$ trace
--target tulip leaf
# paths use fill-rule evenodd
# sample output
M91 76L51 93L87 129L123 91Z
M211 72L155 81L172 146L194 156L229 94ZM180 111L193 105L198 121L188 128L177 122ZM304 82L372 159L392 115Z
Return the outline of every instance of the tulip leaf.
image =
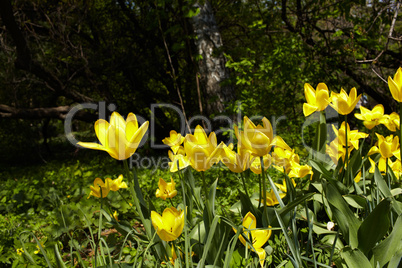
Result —
M321 173L323 177L329 179L327 178L332 178L332 173L325 167L324 167L323 163L320 162L316 160L310 159L309 161L309 165L314 169L320 173Z
M209 206L209 208L208 208L212 216L215 216L215 210L214 208L215 204L216 192L218 179L215 180L215 181L210 187L208 199L207 206Z
M375 167L374 178L378 188L384 197L391 197L392 195L384 179L377 166Z
M389 236L382 241L373 248L373 252L375 263L379 262L379 266L382 267L389 261L391 265L391 260L394 258L399 258L397 265L401 259L402 255L402 214L397 219L395 223L392 231ZM398 267L397 266L390 266L392 267Z
M314 159L319 159L321 155L325 155L325 147L327 139L327 128L326 121L325 112L320 112L319 115L319 121L317 125L316 131L316 135L315 135L312 147L312 154Z
M219 220L219 216L215 216L211 223L210 228L207 235L207 239L204 246L202 257L200 260L198 267L204 267L206 259L208 256L209 251L213 241L214 235L218 225Z
M290 211L292 210L298 205L302 203L306 200L312 197L316 193L308 193L304 195L293 201L289 203L284 207L280 209L277 210L278 212L282 217Z
M376 243L382 239L387 232L390 225L390 221L388 215L390 211L391 207L391 198L388 198L381 201L362 223L359 228L358 233L359 246L358 247L366 256L368 252L374 247Z
M353 249L349 247L345 247L341 252L341 257L343 258L346 263L348 268L359 268L363 267L367 268L372 267L371 263L370 262L364 254L358 249Z
M331 184L326 184L325 192L327 200L330 206L333 216L338 224L345 238L352 247L354 248L358 246L357 232L360 225L360 221L358 220L350 209L347 203L343 198L336 188L336 187Z

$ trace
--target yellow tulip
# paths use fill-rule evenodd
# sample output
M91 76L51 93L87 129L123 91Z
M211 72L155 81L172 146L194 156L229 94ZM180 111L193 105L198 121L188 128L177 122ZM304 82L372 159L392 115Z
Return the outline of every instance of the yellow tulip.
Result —
M123 160L128 158L133 155L140 144L140 142L147 130L149 123L148 121L138 127L138 122L136 117L133 113L129 113L126 120L117 112L113 112L110 119L110 123L105 120L100 119L95 122L95 131L100 143L82 142L76 143L79 145L86 148L98 150L102 150L108 152L110 156L118 160Z
M397 157L399 160L399 138L400 137L391 135L386 137L385 137L377 133L376 133L378 140L376 144L378 146L373 146L370 150L368 154L369 155L371 155L375 153L380 153L383 158L389 158L393 156Z
M314 112L317 111L323 111L327 107L330 102L329 93L328 89L325 83L320 83L317 85L317 89L315 91L314 89L310 84L306 83L304 86L304 90L305 96L307 103L303 103L303 110L304 116L308 116Z
M388 85L392 95L395 100L399 102L402 102L402 69L400 66L395 74L393 79L390 77L388 77Z
M118 191L120 189L124 188L128 188L127 184L121 180L123 180L123 175L119 175L118 179L112 180L110 178L106 178L106 181L109 181L110 189L110 190L114 191Z
M361 172L360 170L356 176L355 176L354 180L357 184L361 179Z
M16 250L17 254L21 256L23 254L21 253L25 253L24 252L23 248L19 248Z
M259 157L255 157L250 163L250 170L255 174L261 174L262 172L261 161ZM265 171L270 167L271 163L271 155L269 154L263 156L263 160L264 170Z
M326 152L330 157L335 164L336 166L337 164L339 159L342 158L343 162L345 160L346 150L347 149L340 144L338 138L336 138L329 144L331 145L326 145ZM352 148L349 148L348 152L348 156L350 153Z
M267 191L266 194L267 194L266 197L266 205L269 206L273 206L277 204L279 204L279 202L275 195L274 190L273 192L272 188L270 192ZM279 193L279 195L281 199L287 195L284 193Z
M312 167L308 165L300 165L300 164L296 162L292 162L291 167L289 174L288 173L289 178L294 178L294 177L298 178L302 178L309 174L313 175Z
M163 199L164 200L166 200L166 198L172 198L176 196L177 195L177 191L175 188L175 183L171 176L171 181L170 183L166 183L161 177L159 180L159 184L158 182L159 189L157 189L156 194L157 199L159 197Z
M359 150L359 139L368 137L368 134L361 132L357 130L350 130L349 124L347 124L347 136L348 140L347 145L348 147L352 147L357 150L358 148ZM341 144L341 145L346 147L346 143L345 138L346 138L345 127L345 122L342 122L340 130L336 129L334 125L332 125L333 130L338 138L338 140Z
M275 164L275 168L282 172L285 171L285 173L289 173L290 170L293 162L299 163L299 156L293 151L295 150L290 150L284 149L280 147L275 147L272 156L273 163Z
M269 239L273 231L269 229L256 229L257 224L255 216L249 211L244 218L242 223L243 227L243 233L251 242L253 247L252 250L258 254L260 261L261 268L263 266L265 261L266 251L262 248ZM247 242L241 234L239 238L243 245L247 247ZM235 234L237 231L234 227ZM268 228L272 228L269 225Z
M128 188L127 184L124 182L122 182L123 178L123 175L119 175L118 179L113 180L110 178L106 178L104 183L101 178L96 178L94 181L94 186L90 186L91 191L88 197L88 198L92 195L98 198L102 197L101 196L100 189L99 187L103 188L102 189L102 196L103 198L107 196L110 191L117 191L120 189L124 188Z
M398 159L397 158L394 162L390 161L389 165L397 179L399 179L401 177L402 173L401 161Z
M222 152L224 143L223 142L217 146L216 134L213 132L211 132L208 138L206 134L202 127L198 125L195 130L194 135L191 134L187 134L184 143L184 147L185 153L190 164L196 171L204 171L208 170L211 166L219 161L221 153Z
M384 115L379 121L380 123L385 125L389 130L395 132L397 128L398 130L400 127L400 118L398 114L394 112L393 112L389 115Z
M168 164L170 168L170 172L176 172L185 168L190 165L190 163L185 154L184 147L180 146L179 147L176 154L169 150L168 153L168 155L171 161Z
M352 88L349 95L346 92L343 88L342 88L340 93L331 92L331 103L330 104L339 114L346 115L352 112L360 99L362 95L357 96L357 92L356 87Z
M275 183L275 184L278 188L280 190L285 193L287 192L287 190L286 179L285 181L284 179L282 184ZM292 183L294 187L296 187L296 183L295 183L294 179L292 179Z
M119 222L118 215L117 211L113 211L115 212L111 215L117 222Z
M224 165L228 167L231 171L236 173L240 173L246 170L250 167L250 153L247 151L241 150L241 146L239 144L238 147L238 153L235 152L230 148L234 146L231 143L229 146L223 145L223 151L221 156L221 160Z
M383 118L384 114L384 108L382 104L377 104L371 111L368 109L362 106L360 106L360 114L356 113L354 116L360 120L363 120L363 124L367 127L365 128L371 129L380 124L380 120Z
M166 138L162 140L163 143L171 147L172 150L174 154L177 154L177 152L179 149L181 144L184 142L185 138L186 137L182 137L182 135L177 133L175 130L171 130L173 131L170 131L170 137L166 137Z
M91 191L88 197L88 199L91 195L96 197L99 198L106 198L110 190L110 185L111 179L106 179L105 184L100 178L96 178L94 181L94 186L90 186Z
M182 210L178 211L176 208L172 207L171 208L167 208L163 211L162 216L155 211L151 211L151 220L154 227L158 235L162 240L167 241L172 241L177 239L181 234L183 230L184 226L184 211Z

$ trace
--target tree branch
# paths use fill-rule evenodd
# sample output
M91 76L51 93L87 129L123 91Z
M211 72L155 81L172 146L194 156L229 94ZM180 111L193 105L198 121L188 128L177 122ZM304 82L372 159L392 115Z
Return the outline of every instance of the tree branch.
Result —
M10 0L2 0L0 3L0 15L3 23L13 39L15 43L17 54L17 58L15 62L16 68L27 71L33 74L44 81L48 87L59 95L67 97L77 102L91 102L93 99L73 90L66 88L60 80L54 74L47 70L32 58L28 45L22 33L15 20L14 14Z
M30 119L37 119L50 118L64 120L66 116L72 107L68 106L64 106L43 108L17 108L2 104L0 104L0 118L7 118ZM74 115L74 119L76 119L87 122L92 122L97 119L97 115L84 111L79 111Z

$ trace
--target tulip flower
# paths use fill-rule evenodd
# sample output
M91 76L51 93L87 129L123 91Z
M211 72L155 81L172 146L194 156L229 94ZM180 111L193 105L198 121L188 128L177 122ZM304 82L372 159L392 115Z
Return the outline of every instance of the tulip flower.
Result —
M384 108L382 104L377 104L371 111L368 109L362 106L360 106L360 114L356 113L354 116L360 120L363 120L363 125L364 123L365 127L371 130L372 129L376 126L380 124L380 120L383 118L384 114Z
M266 205L269 206L273 206L277 204L279 204L279 202L275 195L274 190L273 192L272 188L270 192L267 191L266 194ZM282 198L286 196L286 194L284 193L279 193L280 198ZM259 201L258 198L257 201Z
M354 180L357 184L361 179L361 172L360 170L356 176L355 176Z
M275 183L275 184L278 188L280 190L285 193L287 192L287 190L286 179L285 181L284 179L282 184ZM294 179L292 179L292 183L294 187L296 187L296 183L295 183Z
M262 119L263 123L263 126L259 125L255 126L255 125L246 115L244 118L244 131L239 131L236 125L235 128L235 133L238 140L245 149L249 150L252 155L260 157L268 154L272 146L273 139L274 139L273 135L273 131L271 123L265 117Z
M261 161L259 157L255 157L250 163L250 170L255 174L261 174L262 172ZM264 156L263 155L263 159L264 171L265 171L270 167L271 163L271 156L272 155L268 154Z
M117 211L113 211L115 212L111 215L117 222L119 222L118 215Z
M167 241L172 241L177 239L181 234L183 230L184 226L184 210L178 211L176 208L172 207L171 208L167 208L163 211L162 216L155 211L151 211L151 220L154 227L158 235L162 240Z
M166 198L172 198L176 196L177 195L177 191L175 188L175 183L171 176L171 181L170 183L166 183L161 177L159 180L159 184L158 182L159 189L157 189L156 194L157 199L159 197L163 199L164 200L166 200Z
M109 181L110 189L110 190L114 191L118 191L120 189L124 188L128 188L127 184L121 180L123 180L123 175L119 175L118 179L112 180L110 178L106 178L106 181Z
M292 162L291 167L289 174L288 173L289 178L294 178L294 177L298 178L302 178L309 174L311 175L313 174L312 167L308 165L300 165L300 164L296 162Z
M384 115L379 121L380 123L385 125L390 131L395 132L397 128L398 130L400 127L400 118L398 114L394 112L393 112L389 115Z
M98 150L102 150L108 152L110 156L118 160L123 160L128 158L133 155L140 144L140 142L147 130L149 123L148 121L138 127L138 122L136 117L133 113L129 113L126 120L117 112L113 112L110 119L110 123L105 120L100 119L95 122L95 131L100 143L82 142L76 143L79 145L86 148Z
M336 166L337 164L339 159L342 158L343 162L345 160L346 152L346 148L341 145L343 144L339 143L339 140L337 136L329 145L326 146L326 152L330 157L335 164ZM349 155L353 147L350 147L348 151L348 153Z
M185 138L186 137L182 137L182 135L177 133L175 130L171 130L173 131L170 131L170 137L166 137L166 138L162 140L163 143L171 147L172 150L174 154L177 154L177 152L179 149L181 144L184 142Z
M206 134L202 127L198 125L195 130L194 134L187 134L184 143L184 147L185 153L190 164L196 171L204 171L208 170L211 166L219 161L221 152L223 148L224 143L222 142L218 147L217 144L216 134L213 132L211 132L208 138Z
M310 84L306 83L304 86L304 90L305 96L307 103L303 103L303 110L304 116L308 116L316 111L323 111L327 107L330 102L329 93L328 89L325 83L319 83L316 90L314 90L312 86Z
M284 149L280 147L276 147L275 146L274 151L272 154L272 158L274 165L275 168L282 172L285 171L285 173L289 173L290 170L293 162L299 163L299 156L293 151L295 150L290 150Z
M170 168L170 172L176 172L185 168L191 164L185 154L184 147L180 146L178 149L176 154L172 151L168 151L168 155L171 161L168 164Z
M105 184L100 178L96 178L94 181L94 186L90 186L91 191L88 197L88 199L91 195L96 197L99 198L106 198L110 190L110 185L111 179L106 179Z
M389 166L392 170L397 179L399 179L402 174L401 161L398 159L397 159L393 162L389 163Z
M99 187L103 188L102 189L102 196L103 198L107 196L110 191L117 191L120 189L124 188L128 188L127 184L124 182L122 182L123 178L123 175L119 175L118 179L113 180L110 178L106 178L104 183L101 178L96 178L94 181L94 186L90 186L91 191L88 197L88 198L92 195L98 198L102 197L101 196L100 189Z
M376 144L376 146L374 146L369 150L368 155L371 155L377 153L381 154L381 158L380 158L378 163L378 167L380 171L385 171L386 169L386 160L394 156L400 160L400 151L399 137L397 136L389 135L391 136L384 137L381 135L376 133L378 140ZM370 172L372 171L374 172L373 166L372 164L372 168ZM374 161L369 158L373 165Z
M361 132L357 130L350 130L349 124L346 124L347 128L347 136L348 140L347 144L348 148L352 146L355 150L359 149L359 139L368 137L368 134ZM346 135L345 130L346 132L345 126L345 122L342 122L340 130L336 129L334 125L332 125L333 130L338 138L342 146L346 146L346 140L345 142L346 136L345 138Z
M362 95L357 96L357 92L356 87L352 88L349 95L346 92L343 88L342 88L340 93L331 92L331 99L332 103L330 103L331 107L333 107L339 114L346 115L352 112L360 99Z
M261 267L265 266L264 265L266 254L265 250L262 248L268 240L272 234L272 230L266 229L256 229L257 222L256 221L256 217L249 211L244 218L242 223L243 227L243 234L247 237L249 241L251 241L253 247L252 250L258 254L260 261ZM240 235L239 238L243 245L247 247L247 243L243 235ZM235 234L237 231L234 227ZM271 229L271 226L267 227Z
M402 102L402 69L400 66L395 74L393 80L389 75L388 80L388 85L392 95L395 100L399 102Z
M240 173L246 170L250 167L250 153L247 151L241 150L241 146L239 143L238 148L238 153L235 152L230 148L234 145L230 144L229 146L223 145L223 151L221 156L221 160L224 165L228 167L232 172L236 173Z

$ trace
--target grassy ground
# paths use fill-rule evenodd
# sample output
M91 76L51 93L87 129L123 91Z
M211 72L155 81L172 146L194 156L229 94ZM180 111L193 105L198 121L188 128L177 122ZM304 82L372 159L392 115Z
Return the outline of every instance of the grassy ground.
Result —
M60 256L64 261L68 260L71 243L78 243L82 249L82 259L89 258L92 253L88 245L88 223L96 228L99 209L99 199L93 197L87 198L94 180L97 176L103 179L108 177L114 179L123 172L122 164L103 153L87 150L83 150L76 155L70 154L68 159L64 156L41 164L3 167L0 175L2 182L0 193L0 264L5 267L18 264L27 263L27 257L18 250L24 247L37 263L45 265L45 260L41 252L37 252L38 248L34 236L44 245L44 250L51 251L56 242L60 251ZM211 184L215 179L219 179L217 191L217 209L228 214L231 206L239 200L240 181L236 175L227 171L223 166L215 166L206 173L207 184ZM165 169L149 167L148 169L137 169L141 188L146 200L151 197L157 211L161 212L165 205L163 200L154 198L155 192L158 187L159 177L169 181L171 175L178 182L178 177ZM128 221L132 226L136 226L136 221L124 199L130 200L129 191L124 190L117 192L111 192L108 197L109 203L106 210L111 212L118 211L118 217L120 221ZM116 230L104 228L109 244L114 249L120 249L122 237ZM258 189L258 182L248 181L250 191ZM194 173L196 181L200 182L199 173ZM126 250L125 255L136 254ZM69 160L60 160L64 158Z

